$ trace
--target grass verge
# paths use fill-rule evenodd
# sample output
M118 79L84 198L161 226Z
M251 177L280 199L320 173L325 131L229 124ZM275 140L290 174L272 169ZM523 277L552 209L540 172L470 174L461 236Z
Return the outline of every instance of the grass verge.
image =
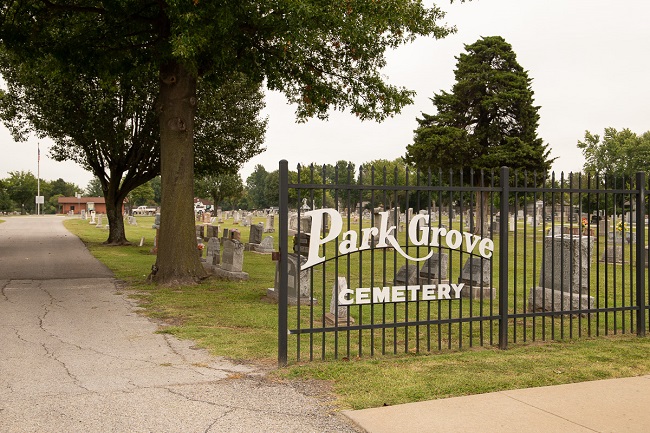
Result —
M338 407L356 409L520 388L563 384L583 381L650 374L650 339L631 336L612 336L592 339L517 345L506 351L489 347L416 355L406 355L295 364L270 372L275 378L329 381L338 398ZM277 356L277 306L264 301L265 289L273 286L274 264L268 257L246 252L244 268L250 275L250 280L243 282L230 282L211 279L199 285L170 288L158 288L143 282L156 258L149 252L153 245L153 218L138 218L138 226L126 226L127 236L135 245L124 247L109 247L101 244L107 237L107 232L78 219L66 219L65 226L81 238L95 257L104 262L140 301L147 316L161 321L161 332L192 340L216 355L273 366ZM242 230L242 241L247 242L248 230Z

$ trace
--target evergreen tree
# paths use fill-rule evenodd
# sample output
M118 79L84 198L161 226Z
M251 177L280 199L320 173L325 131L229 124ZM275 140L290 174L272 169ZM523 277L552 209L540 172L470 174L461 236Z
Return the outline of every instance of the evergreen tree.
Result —
M500 36L482 38L473 44L465 46L466 52L459 55L455 74L456 81L450 93L444 91L434 96L433 101L438 113L431 115L424 113L415 132L414 143L407 147L407 160L422 169L435 168L462 168L489 169L507 166L514 168L543 171L550 169L551 161L547 147L537 135L539 107L533 105L533 93L527 72L519 65L512 47Z
M455 73L456 81L450 93L445 91L435 95L432 100L437 110L436 114L423 114L422 119L417 119L419 126L415 131L413 144L407 146L406 160L421 169L495 169L504 165L514 169L536 170L543 172L549 170L552 162L547 147L537 135L539 107L534 105L533 92L528 74L517 61L512 46L499 36L483 37L471 45L465 45L466 52L459 55ZM477 196L477 212L486 216L488 201L485 192L484 197ZM479 176L473 176L476 185L480 182Z

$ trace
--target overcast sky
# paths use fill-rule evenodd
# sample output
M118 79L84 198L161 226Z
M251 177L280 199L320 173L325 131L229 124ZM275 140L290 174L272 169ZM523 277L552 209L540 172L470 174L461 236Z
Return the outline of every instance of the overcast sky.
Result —
M417 125L415 120L422 112L433 113L430 97L442 90L450 90L454 82L455 57L464 51L464 44L471 44L481 37L499 35L512 45L520 64L528 71L535 97L535 104L541 106L538 134L549 145L556 160L553 169L558 172L581 171L583 158L575 143L584 137L585 129L601 135L605 127L629 128L638 134L650 130L650 25L646 22L650 16L650 0L476 0L466 3L438 2L448 13L444 21L457 27L459 32L442 40L422 39L388 54L388 67L383 71L392 84L405 86L417 92L413 105L406 107L401 114L382 123L361 122L348 113L333 113L328 121L313 120L297 125L294 115L295 107L288 105L282 94L268 93L266 103L269 126L266 136L266 151L245 164L241 172L244 182L257 163L271 171L277 169L279 160L288 159L291 168L300 163L333 163L340 159L361 163L376 159L394 159L403 155ZM37 139L25 143L15 143L4 126L0 126L0 178L6 178L9 171L28 170L37 175ZM41 140L41 179L51 180L61 178L85 187L92 176L74 163L58 163L47 158L48 140Z

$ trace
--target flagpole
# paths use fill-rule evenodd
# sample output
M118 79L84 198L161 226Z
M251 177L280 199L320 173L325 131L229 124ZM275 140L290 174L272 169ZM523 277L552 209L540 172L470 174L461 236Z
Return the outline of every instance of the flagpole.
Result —
M40 197L40 141L37 145L38 153L37 175L38 178L37 183L37 197ZM37 215L40 215L40 203L37 198Z

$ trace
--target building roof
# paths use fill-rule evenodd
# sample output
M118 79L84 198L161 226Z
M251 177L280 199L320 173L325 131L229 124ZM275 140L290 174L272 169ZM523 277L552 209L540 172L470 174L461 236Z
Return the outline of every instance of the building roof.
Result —
M79 197L81 198L73 197L58 197L58 204L65 204L69 203L71 204L86 203L91 202L99 204L105 204L105 197Z

